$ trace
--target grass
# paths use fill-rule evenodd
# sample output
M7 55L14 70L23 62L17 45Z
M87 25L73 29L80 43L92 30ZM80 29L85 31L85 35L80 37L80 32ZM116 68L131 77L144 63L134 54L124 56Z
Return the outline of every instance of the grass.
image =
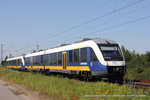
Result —
M105 100L107 99L112 100L116 100L125 99L123 100L137 99L141 100L150 99L148 96L150 96L150 91L147 91L145 94L143 90L139 89L140 90L135 90L130 87L125 85L121 86L120 86L117 84L108 83L102 82L83 82L73 79L69 79L61 78L57 76L46 76L39 73L36 74L28 72L21 72L13 70L0 67L0 79L4 79L10 81L28 88L40 92L38 93L42 94L55 97L61 100L85 100L89 99L94 100L92 99L99 100ZM111 97L99 97L95 98L85 97L85 95L147 95L147 98L143 97Z

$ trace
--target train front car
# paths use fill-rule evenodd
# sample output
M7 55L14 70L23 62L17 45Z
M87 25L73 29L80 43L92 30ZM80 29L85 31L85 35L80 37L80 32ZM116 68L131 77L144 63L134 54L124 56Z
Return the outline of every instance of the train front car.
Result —
M96 76L98 77L96 78L107 78L111 79L115 80L114 79L118 80L123 79L124 74L125 76L126 68L125 59L122 51L120 46L119 45L119 44L114 41L101 39L95 39L93 40L97 45L98 46L92 49L95 51L95 55L97 56L97 61L99 62L91 62L91 73ZM97 48L99 49L96 49Z

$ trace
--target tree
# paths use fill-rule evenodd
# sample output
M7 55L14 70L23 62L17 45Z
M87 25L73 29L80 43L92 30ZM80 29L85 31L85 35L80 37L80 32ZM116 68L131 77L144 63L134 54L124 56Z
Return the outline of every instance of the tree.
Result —
M124 54L126 62L128 62L132 60L132 55L130 51L128 50L123 46L122 45L122 50Z
M4 61L2 61L1 65L4 66L6 66L6 61L8 58L8 56L6 56Z

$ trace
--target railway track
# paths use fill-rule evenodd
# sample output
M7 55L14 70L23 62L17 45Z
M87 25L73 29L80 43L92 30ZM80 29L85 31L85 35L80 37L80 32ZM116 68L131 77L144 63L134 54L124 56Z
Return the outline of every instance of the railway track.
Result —
M130 86L133 86L131 87L136 89L139 88L146 90L150 89L150 80L146 80L136 79L125 79L125 83Z

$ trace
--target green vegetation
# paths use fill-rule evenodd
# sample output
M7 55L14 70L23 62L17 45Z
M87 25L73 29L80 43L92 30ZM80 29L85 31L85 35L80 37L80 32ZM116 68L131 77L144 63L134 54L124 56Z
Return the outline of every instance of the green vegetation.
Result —
M130 51L126 49L124 48L126 47L122 47L126 61L127 67L127 74L126 72L125 78L130 78L134 79L132 78L141 79L145 79L150 80L150 76L149 78L150 74L150 52L146 52L145 54L139 54L134 52L136 51Z
M72 79L61 78L57 76L46 76L39 73L36 74L28 72L21 72L9 69L2 67L0 67L0 79L7 80L23 86L33 90L37 91L41 94L47 95L50 96L55 97L61 100L84 100L89 99L94 100L92 99L99 100L103 100L107 99L111 100L115 100L126 99L124 100L137 99L143 100L147 99L148 100L150 95L150 91L147 91L145 94L144 91L142 90L135 90L130 87L125 85L121 86L120 86L117 84L108 83L102 82L83 82L78 80ZM146 94L148 96L146 97L99 97L95 98L85 97L85 95L143 95Z

